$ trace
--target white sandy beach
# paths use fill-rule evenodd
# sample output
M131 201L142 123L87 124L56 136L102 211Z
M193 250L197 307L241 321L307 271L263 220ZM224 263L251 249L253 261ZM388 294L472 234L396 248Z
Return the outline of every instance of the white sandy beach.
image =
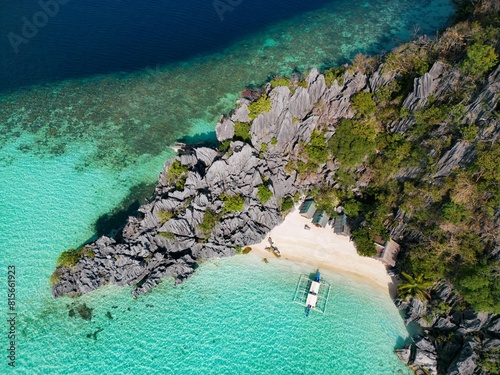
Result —
M391 277L387 273L385 265L376 259L358 256L354 244L348 237L334 234L333 230L329 225L325 228L318 228L311 224L311 220L300 216L298 208L288 215L283 223L273 229L261 243L251 246L253 252L265 258L271 259L276 257L265 249L269 244L268 238L271 237L274 244L280 250L281 258L313 266L312 268L327 269L382 289L393 296L394 288ZM303 229L306 224L310 226L310 230Z

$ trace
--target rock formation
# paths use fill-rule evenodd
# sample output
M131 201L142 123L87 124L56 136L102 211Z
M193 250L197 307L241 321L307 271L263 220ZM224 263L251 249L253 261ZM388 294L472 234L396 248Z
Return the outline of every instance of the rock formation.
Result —
M415 370L417 374L423 374L427 371L432 374L441 374L460 375L481 373L480 364L485 361L500 363L500 315L475 312L472 308L465 306L449 284L443 281L435 287L432 298L429 302L424 303L417 299L413 299L409 302L397 300L396 305L405 312L405 324L416 323L423 329L422 333L412 338L413 345L409 345L404 349L396 350L398 356Z
M253 94L241 99L231 116L222 116L216 128L217 138L222 144L221 150L204 147L184 147L174 159L166 163L158 181L154 195L149 203L141 207L139 217L130 217L127 224L116 238L103 237L85 246L76 265L57 267L52 291L55 297L87 293L107 283L134 286L133 296L137 296L150 290L166 277L174 277L178 284L194 272L198 261L203 259L234 255L238 248L260 242L271 229L283 221L280 205L284 200L319 184L335 185L336 162L331 160L317 166L317 171L305 177L287 166L290 160L301 160L305 145L311 140L314 130L321 129L326 139L332 138L339 120L354 117L351 98L361 91L375 92L397 80L397 74L385 73L382 65L371 75L348 71L328 87L324 75L314 68L300 85L292 81L289 86L272 87L270 83L262 90L271 102L271 108L250 119ZM399 307L406 311L406 322L417 322L424 330L423 334L414 337L411 347L397 351L402 360L419 370L431 373L476 374L482 350L498 351L500 342L500 317L492 315L478 314L471 310L459 311L452 309L442 314L434 314L428 306L415 299L409 303L398 301ZM500 133L500 127L492 113L499 100L500 70L497 66L484 86L467 107L463 124L480 123L478 139L495 141ZM461 73L455 68L436 62L428 72L415 80L413 89L402 103L410 113L425 105L431 96L435 98L451 93ZM460 141L446 150L435 167L434 179L447 176L455 169L468 163L474 156L474 148L466 141ZM392 236L412 238L412 232L406 232L406 222L411 213L399 210L389 227ZM413 115L402 118L396 118L387 126L392 132L403 134L416 125ZM451 305L455 304L450 287L443 284L435 298ZM232 196L243 200L242 209L227 209L227 201ZM237 128L247 124L251 142L241 140ZM265 186L272 194L272 198L264 202L259 196L259 186ZM416 173L419 167L402 172L394 177L403 180ZM440 342L445 332L454 339ZM500 254L500 245L496 244L496 255ZM355 173L364 173L362 167Z
M228 149L224 152L205 147L184 147L176 158L166 163L157 185L153 199L139 209L141 217L130 217L127 224L116 238L103 237L85 246L84 254L74 267L57 267L57 281L53 286L54 297L87 293L107 283L134 286L134 297L146 292L159 283L162 278L170 276L181 282L193 272L198 260L233 255L238 247L259 243L270 230L283 221L279 208L283 199L321 180L328 171L328 166L324 166L324 173L306 181L300 180L297 173L287 174L284 169L291 155L299 154L303 143L309 142L312 132L318 126L320 117L330 120L349 114L349 98L367 85L367 76L358 73L351 75L346 72L344 85L335 84L327 90L323 76L314 68L307 77L307 89L299 86L293 94L289 87L282 86L272 89L269 84L265 90L272 102L272 109L257 116L250 126L252 145L234 139L236 122L249 122L248 99L240 99L238 107L230 118L224 116L216 127L217 137L220 142L231 141ZM169 169L175 161L188 169L182 190L169 181ZM223 194L241 196L245 200L243 211L224 212ZM218 222L208 237L199 229L207 210L217 215ZM273 194L272 198L263 205L258 197L258 187L264 183ZM316 115L315 106L322 102L328 103L326 111ZM163 222L161 217L165 213L172 217ZM268 145L263 153L263 144Z

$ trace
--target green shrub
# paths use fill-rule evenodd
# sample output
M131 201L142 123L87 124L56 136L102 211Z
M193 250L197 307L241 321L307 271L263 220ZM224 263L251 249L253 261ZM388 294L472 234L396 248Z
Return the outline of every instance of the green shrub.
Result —
M85 246L78 249L70 248L69 250L62 252L56 262L56 267L66 267L71 268L76 266L79 260L90 252L90 249L87 249ZM95 255L92 251L92 254L95 258Z
M291 81L287 78L283 77L276 77L270 82L273 89L274 88L281 86L285 86L287 87L291 85Z
M474 125L470 124L472 125L467 125L460 128L460 132L464 140L471 142L475 140L478 134L478 127Z
M237 122L239 121L235 122L234 131L234 139L237 140L245 142L251 144L251 139L250 130L251 126L249 123Z
M483 261L475 265L469 267L462 271L456 283L460 294L478 311L485 311L495 313L500 313L500 285L495 274L495 269L499 266L493 261L489 262Z
M174 216L174 213L169 211L163 210L159 210L157 214L160 224L164 224L166 222Z
M338 196L338 192L332 187L328 186L323 186L318 189L311 192L311 194L315 200L316 208L319 210L325 211L328 215L332 216L336 215L336 209L340 202L340 200Z
M307 155L309 159L319 164L322 164L327 162L329 155L328 150L326 146L326 140L323 133L319 131L315 130L312 135L309 143L305 146L305 150Z
M271 190L265 185L259 185L258 187L258 191L257 195L260 200L261 204L264 204L272 198L273 194Z
M50 284L53 285L58 284L61 280L61 275L58 269L56 269L52 274L50 278Z
M356 184L356 180L354 176L354 173L351 173L340 169L336 172L336 176L339 183L344 189L346 189Z
M345 70L342 68L332 68L325 70L323 73L325 80L325 82L328 87L332 86L336 79L340 87L344 84L344 78Z
M210 210L206 210L202 221L198 227L198 228L203 234L205 238L208 238L211 234L216 225L220 220L219 216L214 213L214 212Z
M350 217L355 218L357 217L362 208L362 207L361 203L353 199L350 199L344 203L344 211L346 215Z
M402 106L400 109L399 117L402 119L407 119L410 115L410 110L407 108Z
M334 158L335 158L345 166L348 167L356 165L362 162L366 155L374 150L375 146L375 130L373 125L353 120L342 119L340 123L336 128L336 132L329 142L329 147Z
M267 143L262 143L261 146L261 151L265 153L266 152L267 152L268 147Z
M468 75L475 77L480 77L486 73L497 64L498 58L493 47L484 44L480 42L475 42L467 51L467 55L461 66L462 71Z
M421 76L426 73L429 69L430 64L429 60L428 51L424 48L420 48L410 42L397 47L394 51L386 55L385 59L384 72L400 73L403 76L411 77L414 76Z
M448 202L442 206L442 217L447 220L454 224L458 224L462 222L465 223L469 222L472 216L472 212L463 207L452 202Z
M276 137L274 137L271 139L271 143L272 145L276 145L278 141Z
M375 247L374 241L370 237L368 230L365 228L360 228L352 232L352 235L358 254L365 256L371 257L377 254Z
M415 58L413 62L413 69L414 73L418 76L422 76L429 71L430 67L429 65L429 61L426 59Z
M373 113L376 109L376 105L370 92L366 92L362 91L355 95L351 100L352 106L357 112L360 117L366 117Z
M171 232L167 231L163 232L159 232L159 234L160 236L165 238L168 239L175 239L175 234Z
M414 111L415 125L416 126L412 129L412 133L419 137L428 134L433 126L441 124L449 115L450 108L444 105L437 105L431 104L425 108L421 108Z
M298 82L297 85L298 87L302 87L306 89L308 88L308 84L306 80L302 80Z
M229 149L231 142L231 140L226 140L220 144L218 148L220 152L225 152Z
M281 211L285 212L291 210L294 206L294 200L290 197L286 197L283 201L281 207Z
M289 174L292 174L295 170L300 175L298 176L302 178L311 173L315 173L318 169L318 164L312 161L308 161L307 164L300 160L289 160L289 161L285 167L285 171Z
M186 181L189 168L188 166L184 166L176 159L171 165L166 175L166 179L169 184L175 185L176 189L182 191L184 187Z
M248 107L250 113L248 115L251 120L254 120L259 114L264 113L270 112L272 108L271 99L265 94L258 99L251 103Z
M224 203L224 209L223 209L225 213L242 211L244 207L244 199L240 194L230 195L226 193L225 193L220 196L220 197Z

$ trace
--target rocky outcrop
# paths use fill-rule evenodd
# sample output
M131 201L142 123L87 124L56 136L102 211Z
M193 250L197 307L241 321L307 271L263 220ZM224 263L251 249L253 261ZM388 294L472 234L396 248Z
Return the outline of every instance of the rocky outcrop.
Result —
M174 277L179 283L191 274L200 259L233 255L238 247L259 243L271 229L283 221L278 207L284 198L294 196L296 192L320 181L332 174L333 162L322 167L324 171L301 181L297 173L288 174L285 169L290 157L300 155L304 143L308 143L315 128L326 121L334 125L336 119L352 116L349 98L367 87L368 79L365 75L345 73L343 86L336 83L327 89L324 76L314 68L306 78L307 87L266 86L265 94L269 96L272 106L270 111L261 113L251 122L249 116L250 99L242 98L231 117L222 117L215 129L219 142L230 141L229 148L223 152L205 147L184 147L174 160L169 161L160 175L153 199L139 209L140 217L130 217L127 224L116 238L103 237L85 247L84 255L74 267L59 267L56 272L58 282L53 285L53 296L84 294L108 283L134 286L133 296L147 292L165 277ZM238 195L244 199L243 211L226 212L223 195ZM237 123L250 123L251 144L233 140ZM172 181L169 170L175 161L185 168L182 190ZM218 219L216 224L208 234L200 228L208 211ZM273 198L263 204L258 197L258 187L264 183L273 194Z
M442 281L434 290L430 301L425 303L417 299L413 299L409 302L397 300L396 305L405 312L405 323L418 323L423 329L422 334L413 336L411 345L397 352L400 358L416 371L422 370L434 374L470 375L483 373L481 369L485 362L500 362L500 315L481 313L477 313L471 308L464 307L463 302L456 296L451 285Z
M304 176L289 166L290 161L309 162L304 156L305 145L311 140L314 130L320 129L326 140L332 138L340 119L352 119L356 115L350 100L361 91L375 92L399 79L396 74L384 72L382 64L372 75L348 71L328 87L322 74L314 68L303 81L273 88L269 83L259 93L265 94L271 102L271 110L260 113L251 121L249 106L256 98L253 91L239 100L233 115L222 117L216 127L217 138L222 144L223 151L205 147L183 147L174 159L165 164L151 201L140 208L138 217L130 217L126 225L116 238L102 237L86 246L75 267L58 267L55 273L53 291L55 297L87 293L109 283L134 287L132 295L137 296L150 290L166 277L173 277L178 284L191 275L201 259L234 255L238 248L260 242L271 229L282 222L281 201L318 184L336 185L337 164L333 159L316 166L317 170ZM481 353L499 350L500 317L491 315L478 314L469 309L462 311L450 286L443 283L435 294L436 303L427 305L418 300L396 302L406 312L405 323L418 323L423 329L422 335L415 336L410 347L398 350L399 357L418 371L430 373L475 374L481 361L485 360ZM459 70L436 62L428 73L415 79L413 88L402 103L409 116L391 118L384 126L391 131L404 134L416 126L414 111L426 105L431 97L435 100L452 92L460 78ZM500 133L500 127L493 112L498 111L500 71L497 67L477 96L470 101L461 125L476 124L479 128L478 141L495 141ZM433 167L435 179L447 176L455 169L469 163L475 157L471 141L457 141L438 154L433 149L429 156L439 156L440 160ZM389 226L392 237L414 239L406 230L406 224L413 214L399 209ZM417 166L395 173L394 178L402 181L419 175L422 167ZM243 200L243 209L227 209L227 199L236 196ZM272 198L263 202L259 196L259 187L264 185L272 194ZM248 129L248 137L235 136L237 123L239 128ZM354 173L359 176L368 170L359 166ZM358 179L354 192L367 183ZM496 246L493 254L500 254L500 246ZM446 312L441 310L443 306L449 306ZM247 143L237 139L250 139Z

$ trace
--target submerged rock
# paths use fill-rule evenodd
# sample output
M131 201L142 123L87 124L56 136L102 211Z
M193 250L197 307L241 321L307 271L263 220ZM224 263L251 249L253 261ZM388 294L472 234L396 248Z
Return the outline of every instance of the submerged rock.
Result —
M73 305L71 307L68 312L69 317L75 317L77 313L81 318L85 320L90 321L92 320L93 312L93 308L89 308L84 302L83 304Z

